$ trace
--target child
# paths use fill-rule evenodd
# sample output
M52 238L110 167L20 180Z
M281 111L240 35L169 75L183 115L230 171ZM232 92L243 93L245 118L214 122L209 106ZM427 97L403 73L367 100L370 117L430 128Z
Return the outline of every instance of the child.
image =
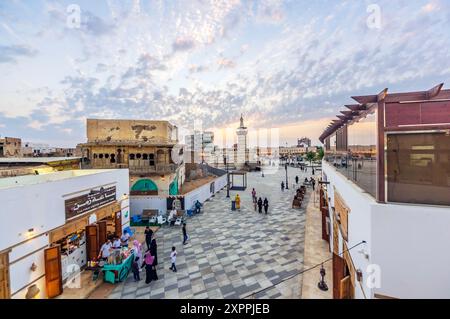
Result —
M139 267L138 263L139 257L136 257L133 262L132 265L132 270L135 282L140 281Z
M176 265L175 266L177 253L176 250L176 249L173 245L172 250L172 251L170 255L171 259L172 265L169 269L173 271L173 272L177 272Z

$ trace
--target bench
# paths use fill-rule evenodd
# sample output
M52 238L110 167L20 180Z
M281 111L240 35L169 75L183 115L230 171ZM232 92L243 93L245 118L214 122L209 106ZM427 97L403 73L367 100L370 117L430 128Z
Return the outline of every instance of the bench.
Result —
M152 223L156 223L157 218L159 211L156 209L144 209L142 214L141 219L143 222Z

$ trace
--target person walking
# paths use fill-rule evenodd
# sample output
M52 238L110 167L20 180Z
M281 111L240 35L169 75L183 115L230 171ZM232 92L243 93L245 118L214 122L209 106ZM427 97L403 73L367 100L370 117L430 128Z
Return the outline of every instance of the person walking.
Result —
M255 213L257 209L257 202L256 197L253 203Z
M253 187L252 192L252 198L253 202L256 202L256 191Z
M134 280L135 282L140 281L139 265L138 262L139 258L137 257L136 257L133 262L132 265L131 269L132 269Z
M153 265L156 266L158 265L157 250L157 244L156 240L155 235L153 235L150 246L149 250L151 255L154 257L154 261Z
M235 201L236 205L236 209L239 210L240 210L240 202L241 202L239 194L236 194Z
M315 179L311 177L310 182L311 182L313 191L315 190Z
M147 250L151 249L150 248L151 243L153 234L153 230L148 226L147 225L144 232L145 236L145 239L147 247Z
M135 258L139 261L141 260L142 254L142 250L141 245L138 240L134 240L133 243L133 249L132 247L134 254Z
M177 272L176 265L176 258L177 254L175 246L173 246L172 249L170 256L172 265L170 266L172 267L168 268L174 272Z
M185 245L188 239L188 237L186 228L186 224L187 223L183 222L182 230L183 236L183 245Z
M283 180L281 183L281 190L284 191L285 186Z
M312 175L315 175L315 171L313 167L312 170Z
M297 185L299 181L299 177L297 176L295 176L295 181Z
M145 283L148 284L153 280L155 279L155 273L153 264L154 260L154 258L150 253L150 251L147 251L144 256L144 261L141 267L142 268L146 267L145 268L146 272L146 276Z
M268 209L269 205L267 197L266 199L265 197L263 205L264 207L265 214L269 213L268 212Z
M261 196L258 200L258 212L261 213L262 213L262 209L263 203Z

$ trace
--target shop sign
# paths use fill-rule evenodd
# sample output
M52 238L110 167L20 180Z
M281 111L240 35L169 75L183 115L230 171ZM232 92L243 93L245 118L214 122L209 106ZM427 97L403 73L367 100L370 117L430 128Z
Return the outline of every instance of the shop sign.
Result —
M79 215L83 213L91 210L116 200L116 186L111 186L113 187L101 188L96 190L92 189L90 193L69 199L65 201L65 207L66 219L70 219Z

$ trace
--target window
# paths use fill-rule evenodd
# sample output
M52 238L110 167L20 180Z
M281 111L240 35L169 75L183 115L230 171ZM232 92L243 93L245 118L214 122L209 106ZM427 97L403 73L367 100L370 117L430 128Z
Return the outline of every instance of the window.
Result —
M129 154L129 158L130 160L134 160L135 158L135 154Z
M148 154L143 154L143 160L148 160Z
M95 158L96 160L98 156L95 152L93 155L94 160Z
M137 159L140 159L142 155L139 153L137 153L136 156Z
M102 159L103 158L103 154L99 154L99 158Z
M149 158L149 164L150 166L154 166L155 164L155 158L154 154L148 154Z
M110 163L115 163L116 162L115 155L116 154L110 154Z
M443 133L416 133L414 134L389 134L387 138L387 172L388 176L387 185L388 201L392 202L415 203L437 205L450 205L450 135Z
M104 156L106 160L107 159L109 158L109 154L105 154Z

